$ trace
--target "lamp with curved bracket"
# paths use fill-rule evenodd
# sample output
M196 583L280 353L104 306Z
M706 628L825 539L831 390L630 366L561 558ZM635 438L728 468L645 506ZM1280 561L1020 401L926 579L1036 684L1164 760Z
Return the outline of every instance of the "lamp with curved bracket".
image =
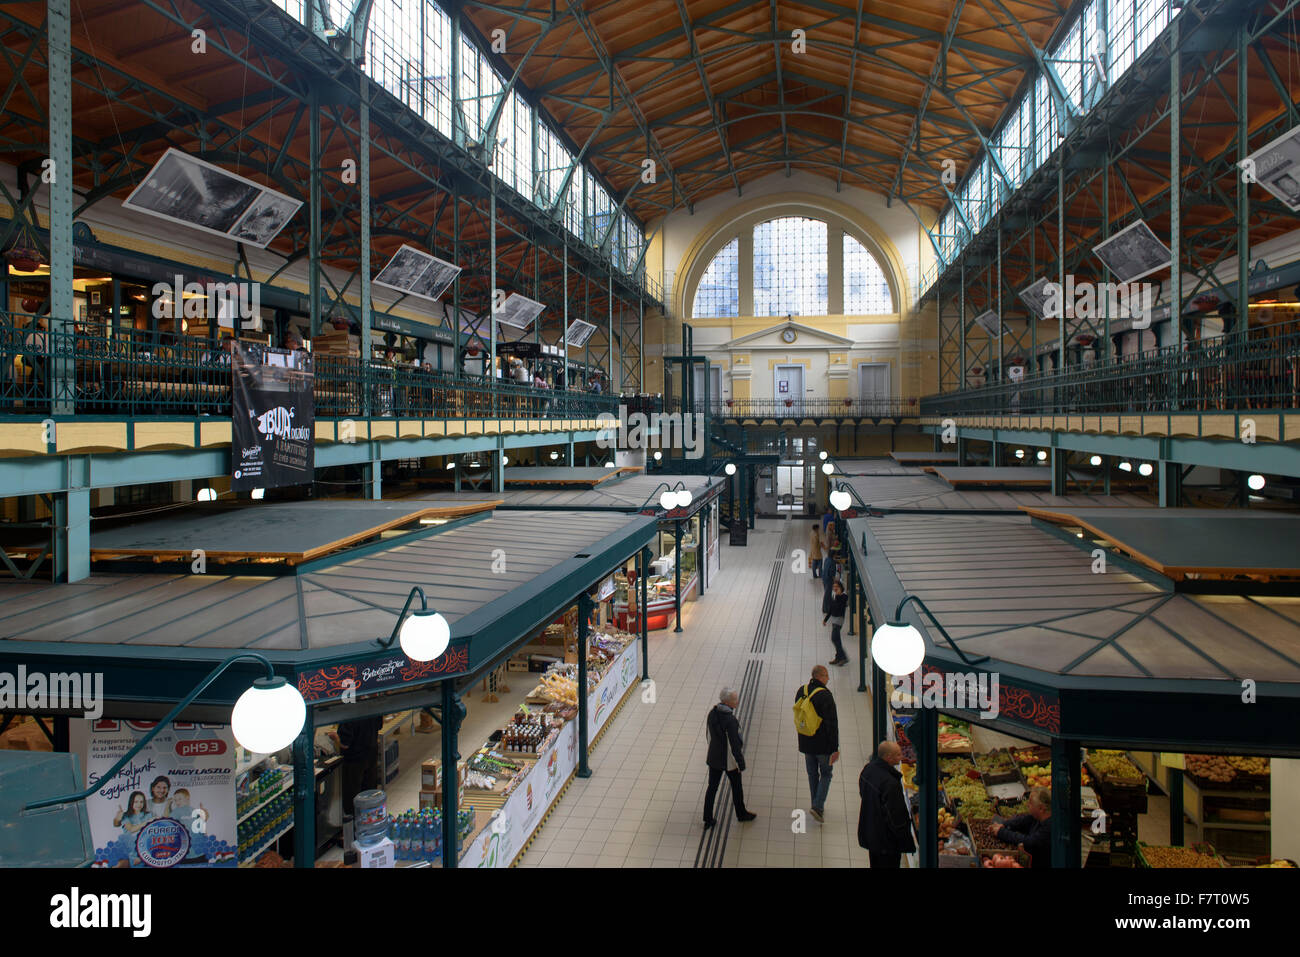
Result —
M990 660L988 655L971 658L964 653L921 599L914 595L907 595L898 603L892 620L888 623L889 627L915 630L915 626L910 625L902 621L902 613L904 608L909 602L913 602L929 619L943 637L964 663L971 665L979 664Z

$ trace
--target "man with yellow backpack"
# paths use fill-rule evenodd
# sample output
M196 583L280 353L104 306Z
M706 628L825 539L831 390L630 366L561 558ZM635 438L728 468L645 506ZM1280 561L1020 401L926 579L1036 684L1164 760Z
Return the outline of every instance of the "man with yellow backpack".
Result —
M825 804L832 776L832 766L839 758L838 722L836 705L827 684L829 674L825 666L817 665L812 669L810 681L797 690L793 709L800 753L804 755L810 786L812 815L819 822L823 822Z

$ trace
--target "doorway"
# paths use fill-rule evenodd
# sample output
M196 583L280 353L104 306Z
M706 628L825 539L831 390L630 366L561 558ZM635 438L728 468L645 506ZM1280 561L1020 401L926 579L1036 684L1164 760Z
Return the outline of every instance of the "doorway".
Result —
M720 378L721 368L710 363L708 370L708 385L707 400L712 414L717 414L717 409L721 405L720 384ZM706 398L705 387L705 368L699 364L693 364L693 391L695 411L703 411Z
M859 397L864 405L878 404L883 405L887 403L890 398L889 364L885 363L865 363L859 366Z
M779 412L784 414L783 409L789 409L791 415L801 415L803 410L802 405L804 394L804 367L800 365L777 365L774 370L774 394Z

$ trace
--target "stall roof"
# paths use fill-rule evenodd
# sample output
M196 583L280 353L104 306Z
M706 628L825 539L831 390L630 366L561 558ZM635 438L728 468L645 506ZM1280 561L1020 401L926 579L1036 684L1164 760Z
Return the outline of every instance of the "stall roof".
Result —
M721 488L725 481L716 476L653 474L638 473L616 482L587 489L508 489L502 493L467 492L451 495L444 491L416 495L400 500L409 503L453 503L462 499L470 501L494 499L503 501L506 508L563 508L628 511L638 511L658 488L661 492L663 485L673 486L681 483L693 493L692 511L703 501L702 496L709 487Z
M657 523L649 516L583 511L491 512L298 567L295 575L97 574L74 584L0 581L0 661L39 662L55 670L75 662L79 670L118 667L114 677L105 679L106 697L116 697L133 676L121 674L147 660L155 667L135 677L137 700L176 700L197 683L193 663L199 675L234 650L256 650L283 666L297 668L376 655L374 638L388 638L412 586L421 586L432 606L451 622L453 643L471 638L463 673L470 673L570 604L575 597L654 539ZM161 682L179 693L150 695Z
M298 563L353 546L399 527L415 525L422 517L454 518L493 508L500 498L475 502L423 503L353 499L250 504L237 506L198 504L140 521L113 526L110 521L97 522L90 536L91 558L96 560L124 556L190 560L193 549L202 549L208 559L275 558Z
M514 485L526 486L541 485L585 486L590 487L642 472L641 468L629 466L610 468L597 467L579 468L543 467L514 467L504 469L504 481L507 486Z
M1051 468L1036 466L988 467L972 467L938 466L932 471L954 488L986 487L1051 488Z
M1096 506L1107 512L1116 507L1149 505L1149 501L1132 494L1114 494L1110 496L1090 496L1080 495L1054 496L1046 492L1023 489L1000 490L956 489L941 479L916 469L910 469L897 475L847 476L842 480L855 490L861 501L874 508L886 511L901 510L995 510L1012 511L1025 506L1056 507L1079 506Z
M1095 554L1031 523L1027 516L947 515L881 515L850 520L848 538L859 568L864 569L869 604L877 621L887 620L905 595L921 598L967 656L989 655L992 660L975 669L1001 674L1004 719L1024 721L1050 734L1108 739L1210 744L1227 741L1256 753L1300 753L1300 736L1293 719L1295 699L1300 696L1300 598L1292 596L1186 594L1173 591L1171 582L1149 581L1114 563L1098 574ZM949 672L968 669L929 621L910 608L904 615L929 635L926 662ZM1245 682L1259 698L1243 705Z
M1189 574L1208 575L1300 575L1300 516L1287 513L1241 510L1212 510L1188 508L1111 508L1021 506L1032 517L1056 524L1078 525L1119 548L1147 566L1172 579L1181 580Z
M837 472L849 476L894 475L911 475L916 474L916 468L902 464L890 458L850 459L833 457L829 459L835 464Z
M896 462L902 465L940 464L954 464L958 462L957 452L936 451L932 452L896 451L891 453L891 458Z

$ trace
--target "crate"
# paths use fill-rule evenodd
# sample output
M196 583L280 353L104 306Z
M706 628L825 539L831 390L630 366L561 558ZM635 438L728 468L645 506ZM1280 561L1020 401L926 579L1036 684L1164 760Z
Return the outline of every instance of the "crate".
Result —
M987 868L992 869L991 864L986 865L986 861L991 861L995 853L1004 857L1009 856L1016 860L1022 869L1031 867L1030 855L1017 849L1013 849L1008 851L993 851L979 850L979 865L981 869Z
M530 670L530 664L528 658L513 657L506 662L506 669L507 673L528 673Z
M1207 859L1203 862L1209 867L1222 868L1227 866L1226 862L1216 851L1213 845L1205 842L1197 842L1190 847L1178 848L1173 848L1182 851L1192 851L1198 857ZM1170 846L1154 845L1148 844L1139 840L1137 844L1137 858L1140 866L1144 868L1161 869L1153 867L1148 858L1148 852L1154 848L1170 849Z

